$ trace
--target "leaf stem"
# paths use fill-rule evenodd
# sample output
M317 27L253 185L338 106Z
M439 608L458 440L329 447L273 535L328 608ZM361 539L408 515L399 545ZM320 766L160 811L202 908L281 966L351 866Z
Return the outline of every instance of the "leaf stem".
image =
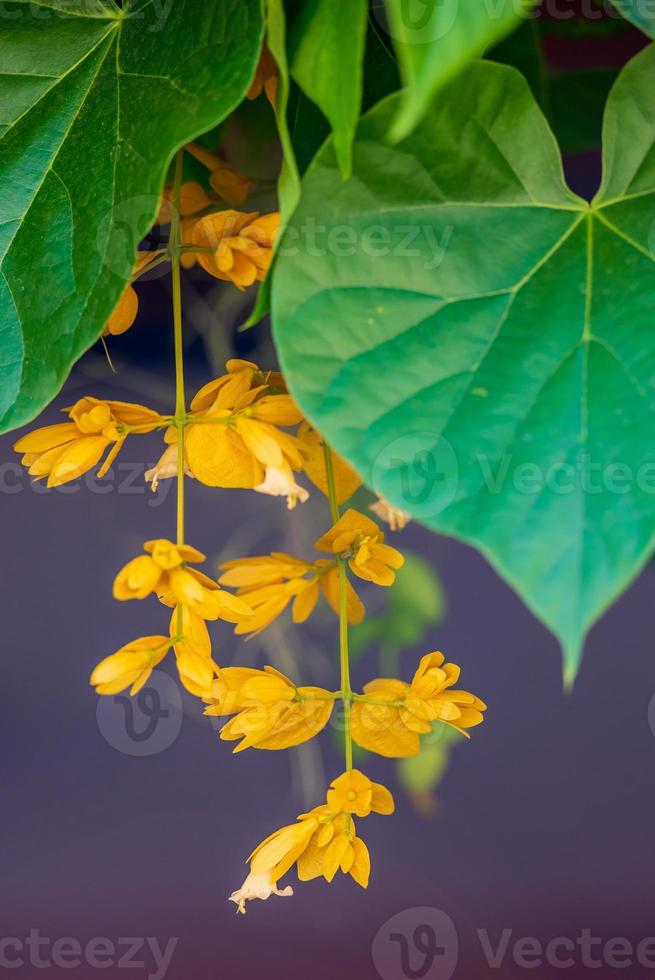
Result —
M184 375L182 304L181 289L180 248L181 225L180 214L180 203L183 166L183 150L179 150L176 155L172 213L169 248L171 260L175 363L175 388L176 392L174 421L177 431L177 504L176 539L178 545L183 545L185 538L185 443L186 405ZM177 604L177 633L183 636L184 630L183 607Z
M353 767L353 754L351 714L351 708L353 696L351 687L349 663L349 647L347 601L347 575L346 562L345 558L338 558L339 580L339 614L341 695L344 707L344 743L346 767L346 771L351 771ZM340 512L337 494L332 452L325 440L323 444L329 500L332 519L335 524L339 520Z
M184 517L185 503L185 493L184 475L186 407L184 375L180 257L180 200L183 165L183 150L177 152L175 164L175 174L173 194L174 201L169 245L172 263L172 287L175 363L175 380L176 394L174 423L177 429L178 466L177 483L177 545L184 545L185 527Z

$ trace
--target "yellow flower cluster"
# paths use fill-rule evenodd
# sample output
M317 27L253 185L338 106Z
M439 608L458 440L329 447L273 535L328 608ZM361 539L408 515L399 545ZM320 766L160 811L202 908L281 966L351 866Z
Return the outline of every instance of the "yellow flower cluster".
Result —
M229 666L220 671L205 702L210 706L205 709L205 715L222 717L236 715L221 729L220 738L227 741L241 740L234 750L235 754L250 747L261 749L284 749L301 744L318 734L328 722L332 712L336 695L317 687L296 687L286 676L270 667L260 670Z
M47 478L47 487L54 487L70 482L97 465L107 450L112 447L98 473L99 478L105 475L116 458L129 432L149 433L162 425L162 419L157 413L141 405L114 401L105 401L90 397L85 397L66 410L70 421L40 428L24 436L14 444L14 450L23 454L22 461L36 481Z
M283 553L232 560L221 564L223 574L219 580L221 584L236 588L239 595L245 597L255 613L251 620L237 625L236 633L255 633L266 627L293 602L292 613L294 623L305 622L314 611L321 591L334 612L339 616L340 604L339 559L347 559L351 569L359 578L387 587L393 584L396 570L403 565L404 559L400 552L384 543L384 534L377 525L366 516L350 508L331 529L316 542L316 549L333 554L333 560L321 559L311 563ZM365 615L365 608L351 584L346 582L347 619L350 624L359 624Z
M353 744L390 758L415 755L436 721L465 734L482 721L486 705L476 696L455 688L461 671L437 652L424 655L410 683L388 678L373 680L358 694L351 688L347 625L360 623L366 612L349 576L386 588L392 586L405 558L388 544L379 525L355 507L340 511L362 484L358 473L330 449L301 413L279 372L263 372L253 361L231 359L224 374L202 387L187 408L184 380L180 267L198 264L211 275L243 289L266 278L279 228L279 215L234 210L246 203L253 181L198 144L185 149L208 168L210 193L197 181L182 182L183 154L176 157L174 188L165 188L157 220L172 227L168 247L138 255L132 279L161 262L172 262L176 380L175 414L163 416L142 405L85 397L66 410L69 420L25 434L15 445L31 475L53 487L68 482L99 465L99 476L105 475L129 434L162 431L166 450L146 476L154 491L161 479L178 478L177 540L153 539L116 576L112 590L117 601L142 600L152 595L172 611L167 634L138 637L98 664L90 677L98 695L136 694L172 649L181 684L203 702L206 716L225 719L219 738L235 743L233 751L288 749L314 738L328 725L337 701L342 702L346 772L333 781L322 804L268 837L249 857L250 871L243 886L229 897L243 913L248 899L292 894L292 889L277 884L295 864L300 881L323 876L329 883L340 870L366 889L370 872L370 854L355 829L355 819L394 812L390 791L353 768ZM301 473L329 499L333 525L314 542L321 556L309 561L281 552L224 562L218 582L197 568L206 556L185 541L184 478L187 474L208 487L240 488L286 498L290 510L310 495L298 481ZM313 614L321 595L340 619L339 642L340 690L298 685L276 669L217 665L207 624L219 620L232 624L237 634L257 634L291 606L294 623L303 623ZM125 288L103 333L115 336L130 328L138 312L138 298L131 281ZM274 104L278 71L269 51L264 51L249 95L254 98L263 90ZM370 509L393 529L402 529L410 516L380 497Z
M205 555L188 545L176 545L164 539L145 542L144 554L133 559L119 573L114 581L113 594L117 600L144 599L154 592L165 605L173 608L169 637L145 637L134 641L100 663L90 678L99 694L114 694L130 686L132 695L146 682L151 672L173 647L181 682L192 693L200 697L207 695L219 668L212 659L211 642L205 621L223 620L234 624L242 622L252 615L252 610L245 601L220 588L216 582L188 564L205 561Z
M242 887L230 895L230 900L236 904L239 912L245 913L247 900L267 899L273 894L284 897L294 895L291 885L279 890L277 882L296 864L299 881L307 881L322 876L330 883L339 869L345 874L349 874L362 888L367 888L370 874L370 856L364 841L357 836L353 815L364 818L373 812L385 815L394 813L394 802L391 793L381 784L373 783L360 770L350 770L335 779L327 793L326 804L300 815L296 823L282 828L271 835L258 846L248 859L250 871Z

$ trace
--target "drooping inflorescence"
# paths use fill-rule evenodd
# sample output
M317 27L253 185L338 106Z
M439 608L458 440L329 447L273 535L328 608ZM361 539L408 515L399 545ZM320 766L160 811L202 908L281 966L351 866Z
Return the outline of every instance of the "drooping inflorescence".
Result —
M392 794L353 767L353 745L389 757L411 756L420 751L420 739L438 721L464 734L483 720L484 702L468 692L454 689L460 670L437 652L423 656L411 682L388 678L373 680L358 694L351 687L348 642L349 625L360 623L367 612L350 577L385 588L392 587L405 558L387 542L379 524L354 506L342 511L363 482L353 468L333 451L300 411L279 372L263 370L247 360L229 360L224 375L207 383L186 405L182 339L181 269L198 263L211 275L243 289L266 276L279 226L279 215L233 210L246 202L252 181L195 143L186 149L209 168L211 194L194 182L182 182L183 151L176 158L174 185L165 189L157 219L171 228L167 247L136 256L133 280L155 265L171 262L176 374L176 412L166 416L141 405L84 397L66 411L69 421L34 430L14 444L33 477L53 487L71 481L97 466L104 477L127 438L160 430L165 444L162 456L146 476L154 491L165 478L178 481L176 540L152 540L120 570L113 585L117 601L156 599L168 610L161 635L138 637L98 663L90 678L98 695L136 694L169 652L174 656L181 684L196 697L207 716L225 718L219 738L236 744L234 749L282 750L306 742L326 728L337 701L343 704L345 771L330 784L325 802L265 839L247 860L251 869L242 887L229 897L243 913L247 900L293 893L277 884L295 864L301 882L321 876L331 882L339 868L366 889L370 872L369 851L355 829L355 819L394 812ZM197 569L206 556L185 540L184 487L188 476L211 488L237 488L285 498L290 509L310 496L303 479L329 499L329 516L316 541L317 556L299 557L280 552L225 561L218 580ZM293 622L303 624L311 615L322 597L339 619L339 683L336 690L298 684L272 667L260 669L220 665L213 657L208 621L232 623L237 634L251 635L265 629L291 605ZM138 297L130 281L105 328L106 337L128 331L137 317ZM393 528L402 529L410 516L379 498L369 509ZM251 93L274 97L276 76L265 59Z

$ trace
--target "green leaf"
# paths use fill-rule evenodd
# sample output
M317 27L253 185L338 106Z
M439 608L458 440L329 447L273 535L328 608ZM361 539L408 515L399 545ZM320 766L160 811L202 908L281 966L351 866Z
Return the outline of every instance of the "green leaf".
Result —
M137 0L120 8L112 2L81 0L44 0L40 3L7 2L0 24L0 160L0 430L15 427L33 418L58 391L74 361L97 339L131 273L137 244L153 220L171 154L181 145L217 123L241 100L254 74L263 28L259 0L226 0L210 13L192 0L177 0L167 9Z
M275 340L291 390L308 417L375 490L434 529L476 544L564 644L566 678L576 675L584 635L610 602L623 591L642 566L655 543L655 344L653 340L655 181L655 46L648 47L624 69L608 100L604 129L604 183L591 207L565 187L558 147L524 79L512 68L479 62L444 90L419 131L393 149L384 140L397 109L396 96L384 101L362 121L355 146L353 178L342 184L330 147L321 152L305 178L303 194L274 283L273 306ZM309 236L307 222L320 213L322 233Z
M426 643L429 629L443 620L446 612L446 601L440 580L433 566L420 556L403 548L406 563L397 573L393 589L384 590L385 608L374 616L368 617L359 625L351 629L350 651L353 659L359 656L374 644L379 648L381 673L385 676L394 676L398 669L398 660L404 649Z
M281 230L285 227L298 202L300 195L300 177L288 126L287 113L291 85L287 55L287 31L285 7L282 0L265 0L266 20L266 42L270 52L278 67L279 79L276 101L275 112L283 157L278 183L278 191L281 219ZM254 308L241 329L247 329L259 323L270 311L270 302L271 280L275 261L274 257L268 274L260 286Z
M308 0L294 29L291 74L304 93L319 107L330 122L334 136L334 145L342 176L349 177L352 165L352 145L361 109L363 90L363 66L367 26L368 2L364 0Z
M391 138L395 141L403 139L416 127L427 111L436 92L472 60L478 57L490 46L515 28L534 5L535 0L500 0L490 5L477 0L386 0L389 22L406 89L391 125Z
M651 38L655 38L655 8L642 0L612 0L613 6L626 18Z
M604 108L610 91L616 79L616 72L609 70L580 70L552 77L549 82L549 114L551 124L557 137L563 153L578 153L597 148L601 145L601 137ZM571 92L575 92L575 98L571 97Z
M398 761L397 770L400 783L410 796L414 797L435 792L446 773L450 760L452 750L459 741L463 741L462 737L453 729L441 722L433 722L433 732L421 738L421 751L415 756L404 758Z

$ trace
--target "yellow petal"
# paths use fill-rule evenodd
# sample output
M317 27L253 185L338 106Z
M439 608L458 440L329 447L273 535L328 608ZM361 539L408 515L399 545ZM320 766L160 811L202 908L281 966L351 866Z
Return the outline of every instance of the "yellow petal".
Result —
M352 878L363 888L367 889L369 881L371 866L369 853L365 843L361 839L356 837L352 842L352 846L354 853L354 859L350 871Z
M89 436L77 440L69 445L57 460L51 470L47 483L49 487L59 486L75 479L95 466L99 461L110 443L104 436Z
M243 440L236 431L227 425L221 423L192 425L187 428L186 445L187 461L195 477L207 486L251 489L262 481L264 474L262 466L247 449Z
M313 484L326 496L328 496L328 486L323 443L319 433L306 422L301 425L298 433L298 437L307 451L304 463L304 471ZM362 480L353 468L336 453L332 450L332 463L338 503L342 505L351 497L362 484Z
M119 600L142 599L157 589L162 573L161 569L150 556L142 555L129 562L119 573L114 581L113 592L114 598Z
M43 427L35 430L22 437L14 443L13 450L22 453L34 453L39 454L61 446L79 437L79 430L75 423L67 422Z
M292 609L293 622L297 624L303 623L307 620L314 610L318 599L320 589L318 580L313 581L295 597Z

